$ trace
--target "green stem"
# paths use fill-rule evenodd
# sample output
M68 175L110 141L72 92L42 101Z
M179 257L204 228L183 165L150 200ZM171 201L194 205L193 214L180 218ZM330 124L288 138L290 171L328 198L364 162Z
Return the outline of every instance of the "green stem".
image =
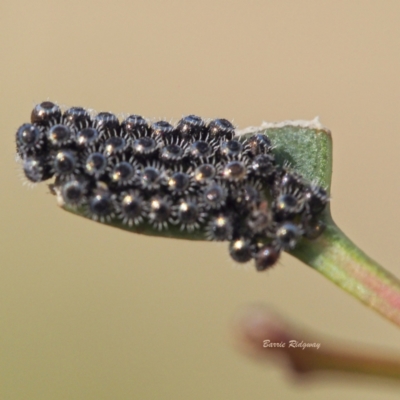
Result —
M400 326L400 280L387 271L363 252L339 229L331 218L327 215L326 220L327 228L320 237L311 243L302 243L291 253L296 257L315 269L337 285L391 321Z

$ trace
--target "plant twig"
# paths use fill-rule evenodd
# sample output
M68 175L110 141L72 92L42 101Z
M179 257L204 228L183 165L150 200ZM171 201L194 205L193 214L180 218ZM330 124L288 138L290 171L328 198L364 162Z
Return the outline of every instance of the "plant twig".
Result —
M292 254L319 272L340 287L400 327L400 280L387 271L358 248L335 224L331 218L327 216L326 221L327 228L324 233L310 245L299 244Z
M400 362L396 359L362 350L355 351L351 349L349 345L339 345L321 337L316 340L315 335L292 327L281 318L264 307L258 307L247 311L235 322L234 331L237 343L245 353L262 360L270 360L275 358L285 361L291 372L300 377L320 376L324 373L338 372L351 376L360 375L389 378L400 382ZM307 344L311 345L315 344L320 347L305 347Z

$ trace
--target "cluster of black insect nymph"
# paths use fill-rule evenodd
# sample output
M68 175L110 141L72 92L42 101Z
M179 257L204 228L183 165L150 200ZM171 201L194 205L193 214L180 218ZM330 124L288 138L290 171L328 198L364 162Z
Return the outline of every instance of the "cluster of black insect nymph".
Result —
M138 115L130 115L121 122L114 114L102 112L95 115L80 107L73 107L63 111L54 103L47 101L35 106L31 115L31 123L23 124L16 132L17 154L22 163L24 175L30 181L35 183L56 177L51 187L63 205L83 209L92 219L102 222L113 220L129 226L150 225L161 231L176 227L183 231L202 233L207 240L229 241L229 253L234 260L241 263L254 259L257 270L264 270L276 263L282 250L293 250L300 238L314 239L323 231L323 224L319 218L328 201L327 192L317 185L305 183L302 177L275 163L271 142L266 135L256 134L246 139L235 137L235 127L226 119L205 120L195 115L184 116L175 126L164 120L151 122Z

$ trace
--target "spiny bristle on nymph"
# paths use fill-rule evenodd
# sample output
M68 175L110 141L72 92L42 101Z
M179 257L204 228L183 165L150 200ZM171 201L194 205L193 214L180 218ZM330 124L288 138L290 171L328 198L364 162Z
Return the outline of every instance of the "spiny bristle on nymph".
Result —
M170 232L182 232L179 237L201 237L207 240L229 242L229 254L236 262L243 263L254 260L257 271L268 269L278 261L281 251L293 251L301 237L312 241L324 231L324 224L320 216L329 201L327 191L315 182L310 184L297 173L291 170L288 162L279 165L274 158L274 146L269 137L260 133L244 138L235 134L235 127L228 119L206 119L193 114L182 117L175 125L170 121L145 118L137 114L125 115L123 121L111 112L96 113L82 107L73 107L62 110L56 103L45 101L35 106L31 113L30 122L20 125L15 134L17 157L27 180L35 184L53 177L52 190L63 207L70 208L96 221L129 227L133 231Z

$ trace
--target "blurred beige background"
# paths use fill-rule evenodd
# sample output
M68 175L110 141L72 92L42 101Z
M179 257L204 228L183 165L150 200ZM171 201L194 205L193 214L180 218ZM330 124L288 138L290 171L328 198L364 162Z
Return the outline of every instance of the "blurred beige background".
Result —
M60 211L44 183L31 191L22 186L14 156L14 134L17 127L28 119L33 105L45 99L107 111L177 119L188 113L232 119L241 128L266 120L311 119L317 115L332 131L334 140L333 215L345 232L375 259L399 276L400 263L397 251L400 225L399 197L400 99L400 1L178 1L2 0L0 5L1 77L1 131L3 147L0 159L1 188L0 319L0 398L5 400L86 399L338 399L399 399L400 387L378 381L344 381L330 380L304 384L295 383L273 364L257 364L238 353L232 345L230 326L234 314L244 305L261 301L301 325L330 336L395 350L400 354L400 331L312 270L286 255L278 267L264 274L255 273L253 266L239 268L228 258L226 245L147 238L114 229Z

